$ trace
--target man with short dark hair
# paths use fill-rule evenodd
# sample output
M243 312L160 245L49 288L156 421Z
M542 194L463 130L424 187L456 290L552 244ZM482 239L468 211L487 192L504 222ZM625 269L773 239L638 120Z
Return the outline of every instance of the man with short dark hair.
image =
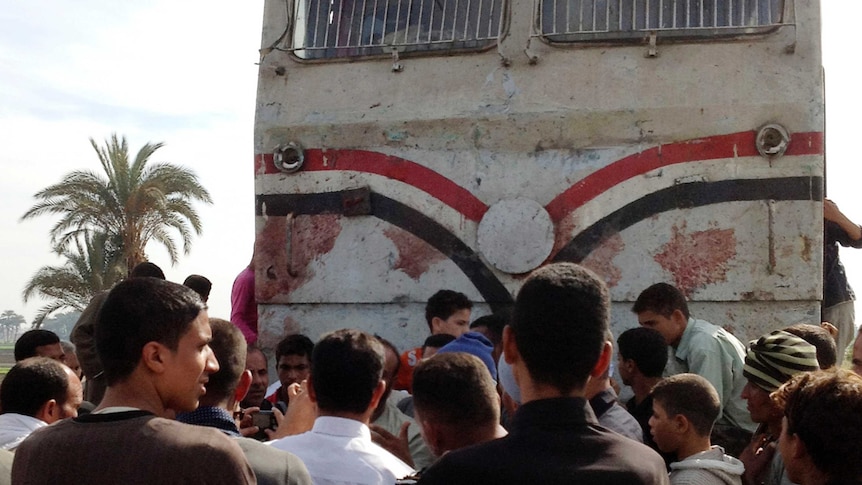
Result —
M743 464L736 458L726 455L720 446L713 446L710 439L712 428L721 410L720 401L715 390L709 381L696 374L684 373L665 378L652 389L654 414L650 421L651 433L662 451L676 455L677 460L671 464L670 485L742 485L741 476L744 470Z
M206 310L198 295L184 286L153 278L131 278L112 288L101 308L95 330L95 342L108 387L100 404L91 414L59 422L34 433L18 447L13 468L13 483L206 483L229 484L255 483L254 475L239 446L218 430L182 424L171 419L175 413L194 410L204 394L208 377L220 368L208 344L212 336ZM87 446L69 446L69 443L81 443Z
M306 336L301 334L291 334L282 339L276 346L275 353L277 375L281 385L274 393L266 397L267 401L274 405L279 404L282 411L286 410L289 400L287 389L293 382L298 384L307 379L310 374L312 352L315 344Z
M706 378L713 386L718 394L721 404L721 413L713 429L712 443L725 447L727 454L737 456L748 443L756 426L751 420L741 396L746 381L742 374L745 346L734 336L722 328L705 321L691 317L685 297L680 290L670 284L658 283L647 288L638 297L632 309L636 315L641 326L655 329L664 336L666 343L673 348L673 356L666 369L664 374L693 373Z
M790 480L801 485L822 485L857 484L862 483L862 447L856 446L862 433L862 377L844 369L831 369L797 374L772 395L779 408L784 408L784 418L779 447Z
M26 332L19 337L14 346L14 354L16 362L32 357L39 356L50 358L65 364L65 353L62 348L59 337L53 332L42 329L34 329Z
M437 292L429 298L425 310L425 318L431 335L448 334L457 338L469 330L470 317L473 304L465 294L452 290L444 289ZM400 357L401 364L394 389L411 391L412 375L413 370L423 357L421 346L404 352Z
M414 372L414 402L416 417L426 443L435 455L442 456L447 452L505 436L506 432L500 425L500 402L495 383L483 362L476 356L461 352L442 353L420 363Z
M644 430L639 422L627 410L624 406L619 403L618 396L611 384L610 379L609 367L601 375L588 380L585 387L585 395L600 425L623 436L638 442L643 443ZM613 337L609 331L607 335L608 342L613 342Z
M634 394L632 398L626 402L626 408L635 418L643 429L643 442L652 448L658 450L657 446L651 436L648 422L652 414L652 400L651 389L660 381L667 362L667 344L661 334L656 330L645 327L638 327L624 331L617 339L618 349L618 357L617 372L623 384L630 386Z
M413 472L412 468L372 441L368 423L386 387L382 377L385 356L383 346L375 337L357 330L341 330L325 335L315 346L312 355L312 367L307 388L311 401L317 403L318 413L311 431L273 441L270 446L294 453L303 461L315 483L338 484L389 484Z
M287 485L312 484L311 480L303 463L292 454L273 448L253 439L242 437L232 413L237 410L237 404L247 391L251 383L251 373L245 369L246 342L241 330L228 321L211 317L212 339L210 346L220 366L217 372L210 375L206 387L206 394L201 398L199 407L194 411L178 414L177 420L185 423L219 429L228 436L237 440L256 475L259 485Z
M35 430L65 418L77 416L77 410L83 400L81 382L70 368L52 359L45 357L31 357L19 361L6 375L0 387L0 449L13 450L28 436Z
M210 280L202 275L194 274L190 275L184 280L183 285L192 289L197 293L198 293L204 303L207 303L212 287L212 284Z
M657 453L644 445L600 427L585 397L586 382L605 373L610 361L613 346L605 339L609 328L610 304L607 286L593 272L572 263L555 263L536 270L526 279L517 295L512 321L504 330L503 343L505 360L511 365L520 390L522 404L515 413L507 437L448 453L424 473L420 483L437 484L521 484L530 483L553 484L611 485L668 484L663 461Z

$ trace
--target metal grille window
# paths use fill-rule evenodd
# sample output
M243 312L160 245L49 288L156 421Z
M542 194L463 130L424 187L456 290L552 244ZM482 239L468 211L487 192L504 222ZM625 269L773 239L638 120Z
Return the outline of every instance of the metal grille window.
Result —
M642 39L647 32L653 32L662 37L706 38L734 35L764 33L784 23L784 0L537 0L540 34L552 41L567 42Z
M298 57L306 59L335 58L388 54L395 50L399 52L476 50L493 45L498 37L503 0L293 0L293 35L292 50Z

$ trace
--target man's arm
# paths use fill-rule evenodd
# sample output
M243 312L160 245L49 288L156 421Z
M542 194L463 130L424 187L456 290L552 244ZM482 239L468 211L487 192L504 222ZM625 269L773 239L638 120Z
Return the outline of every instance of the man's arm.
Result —
M844 232L848 238L839 238L838 242L846 246L857 247L862 247L862 227L855 223L839 210L838 206L832 201L828 199L824 199L823 203L824 209L824 219L836 223Z

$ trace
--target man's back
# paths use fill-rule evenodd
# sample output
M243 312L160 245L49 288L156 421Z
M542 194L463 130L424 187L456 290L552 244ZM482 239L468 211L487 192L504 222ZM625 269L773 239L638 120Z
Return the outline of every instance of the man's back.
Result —
M646 446L600 427L586 401L581 398L556 398L533 401L525 404L516 412L508 437L449 453L423 474L421 483L436 484L524 484L528 483L551 484L667 484L668 479L664 463L660 456Z
M412 469L390 453L371 441L370 431L363 423L350 419L322 416L317 418L312 431L278 440L272 443L273 447L290 452L298 456L305 464L315 484L391 484L396 480L412 473Z
M309 484L313 483L305 466L296 456L274 448L251 438L240 437L235 439L245 454L255 473L259 485L290 485Z
M154 416L144 411L129 411L116 413L94 414L63 421L34 433L18 447L13 468L13 484L77 483L122 483L126 484L183 483L232 484L255 483L254 475L239 446L218 430L188 425ZM76 466L47 466L48 463L56 464L63 463Z
M666 374L671 375L683 372L690 372L700 375L708 380L718 392L722 408L722 413L717 424L738 427L751 432L755 427L741 397L742 389L747 381L742 374L745 352L745 347L737 338L720 327L705 321L691 318L675 353L679 366L675 366L670 361Z

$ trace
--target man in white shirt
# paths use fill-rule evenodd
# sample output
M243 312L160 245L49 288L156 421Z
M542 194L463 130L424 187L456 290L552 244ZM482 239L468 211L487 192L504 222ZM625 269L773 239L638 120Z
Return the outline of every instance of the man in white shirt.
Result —
M373 336L357 330L340 330L326 335L315 346L312 356L312 368L307 387L311 401L317 403L318 413L311 431L270 442L272 446L295 454L304 462L315 484L392 484L395 480L413 473L412 468L381 447L372 442L368 423L386 388L382 375L385 358L383 346Z
M0 449L13 450L33 431L64 418L77 416L77 410L83 399L81 382L71 369L57 361L46 357L31 357L18 362L8 373L0 386Z

